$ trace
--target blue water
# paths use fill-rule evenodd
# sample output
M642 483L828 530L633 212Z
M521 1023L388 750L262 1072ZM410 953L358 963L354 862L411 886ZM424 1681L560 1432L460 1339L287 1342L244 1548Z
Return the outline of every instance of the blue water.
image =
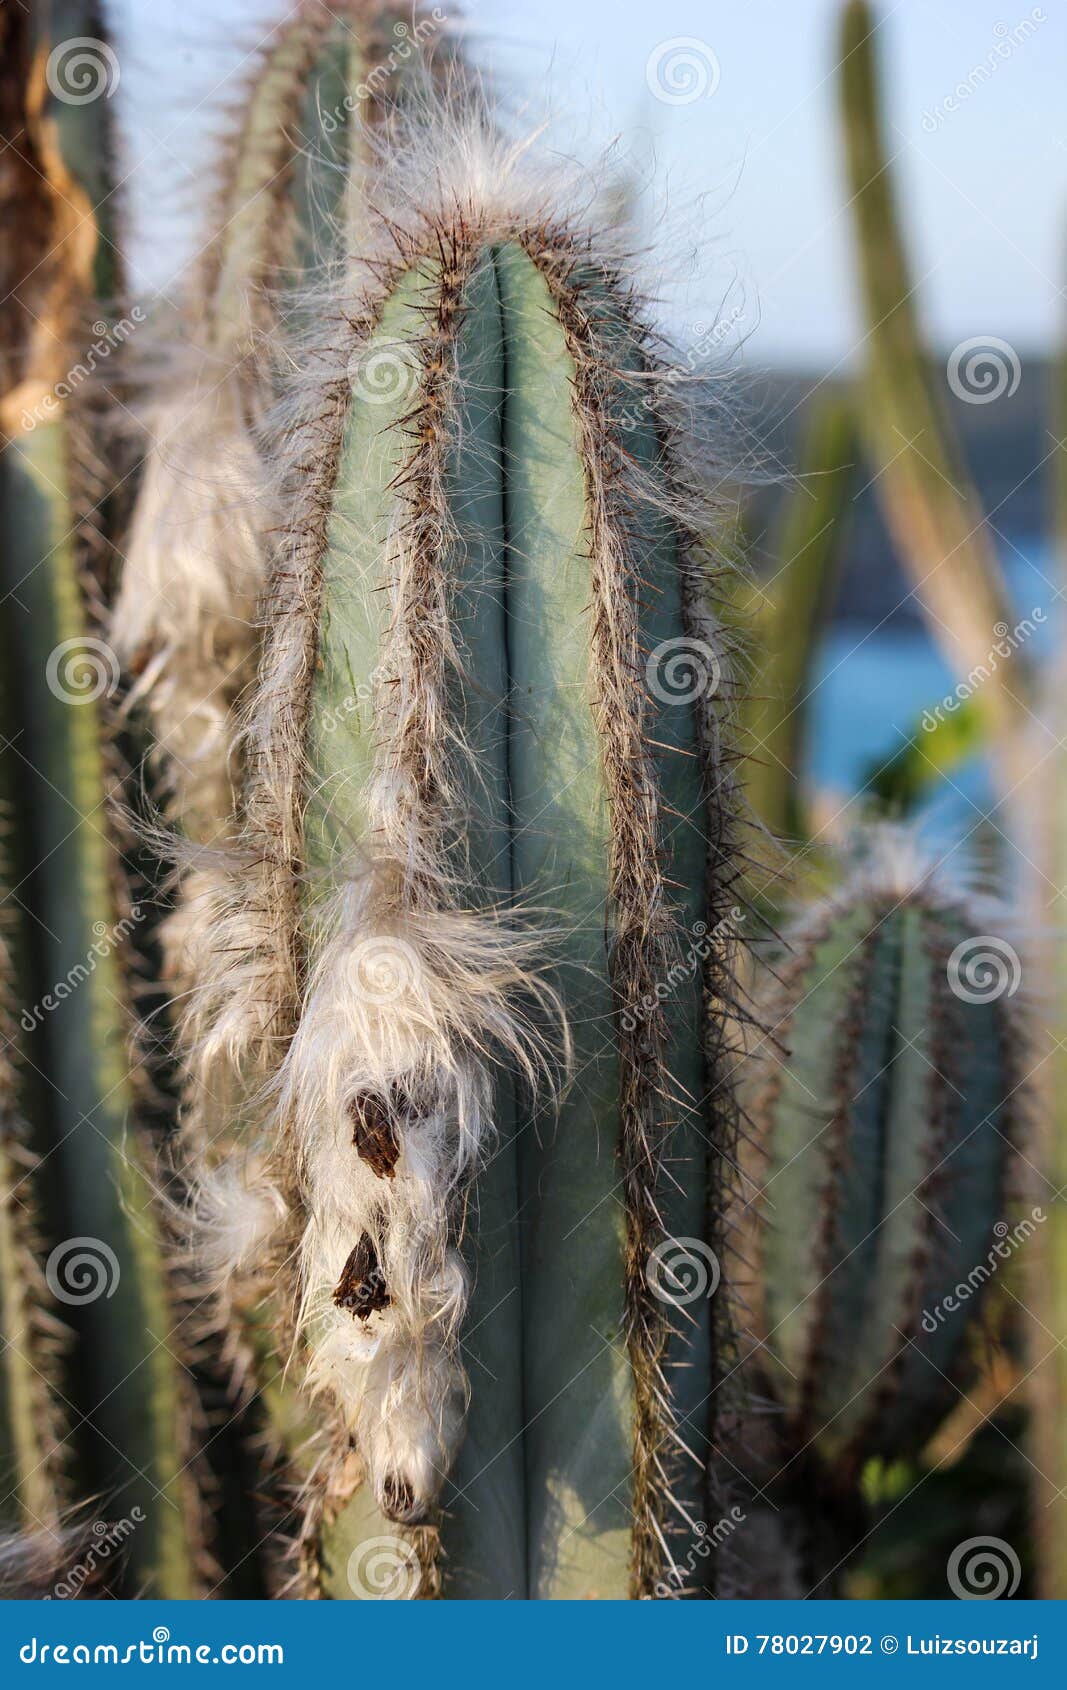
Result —
M936 706L954 690L958 679L923 628L869 629L852 622L832 627L822 643L816 666L816 681L808 702L806 772L809 787L846 798L859 794L873 767L890 757L917 728L925 711ZM1064 600L1056 598L1056 567L1051 546L1040 536L1018 537L1002 559L1019 620L1040 609L1047 618L1026 641L1026 649L1038 662L1047 657L1062 629ZM923 819L940 835L959 837L972 830L993 799L988 765L981 757L950 771L923 806ZM1010 669L1010 660L997 660Z

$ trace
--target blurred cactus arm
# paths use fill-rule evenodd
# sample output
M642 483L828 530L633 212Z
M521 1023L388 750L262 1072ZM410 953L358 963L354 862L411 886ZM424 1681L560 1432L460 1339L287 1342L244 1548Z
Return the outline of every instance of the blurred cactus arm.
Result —
M990 531L955 440L945 404L937 390L920 333L884 136L877 78L874 21L866 0L849 0L843 11L839 45L840 96L847 178L856 236L857 261L866 328L867 368L861 390L863 426L889 528L913 580L915 596L928 612L931 637L939 643L954 671L962 676L987 665L1000 625L1012 627L1015 620ZM1032 695L1031 663L1026 653L1017 653L1010 668L993 668L988 688L988 709L999 733L1020 726Z
M754 698L747 710L746 727L750 737L747 792L758 819L777 837L803 837L806 831L799 795L805 695L813 677L818 643L830 614L841 566L858 443L852 403L833 397L815 404L806 430L796 482L784 496L784 507L769 540L770 578L761 590L767 598L753 626L758 647Z

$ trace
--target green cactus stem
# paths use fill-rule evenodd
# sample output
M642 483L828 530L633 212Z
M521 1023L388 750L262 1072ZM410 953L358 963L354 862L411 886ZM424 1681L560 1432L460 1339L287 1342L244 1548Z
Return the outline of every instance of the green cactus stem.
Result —
M0 1187L0 1520L5 1530L55 1530L70 1494L68 1426L54 1386L61 1369L66 1335L43 1271L44 1253L34 1185L38 1167L23 1106L25 1080L19 1069L17 1016L15 906L4 877L2 884L2 932L0 936Z
M184 836L183 874L174 910L161 928L164 972L173 1000L182 1088L180 1173L197 1203L197 1169L223 1169L238 1153L244 1089L260 1078L200 1055L197 983L220 891L218 860L209 847L231 844L241 822L233 813L233 787L240 784L241 754L236 748L237 702L253 677L257 654L257 608L278 515L270 465L263 460L283 329L315 318L315 288L338 267L365 220L366 181L374 160L370 133L386 128L450 63L452 48L440 16L388 0L297 5L251 59L227 142L219 153L202 257L187 281L169 382L150 378L145 406L148 449L110 634L132 681L129 704L145 707L168 814ZM214 1365L221 1349L253 1444L256 1394L267 1421L263 1438L291 1458L294 1442L285 1429L301 1420L301 1403L288 1403L277 1378L286 1356L265 1349L253 1295L238 1276L221 1281L183 1257L187 1294L201 1332L215 1326Z
M36 35L23 88L21 145L40 171L39 217L27 223L18 261L29 270L39 252L35 316L23 321L2 398L4 441L0 469L5 661L9 666L9 754L16 756L17 837L12 839L12 874L33 932L18 1002L25 1063L41 1077L41 1120L33 1125L48 1166L55 1211L45 1218L56 1243L50 1280L76 1337L63 1391L79 1414L80 1491L99 1495L116 1518L137 1504L145 1516L129 1543L130 1573L138 1587L166 1596L186 1596L195 1586L182 1476L183 1382L170 1350L164 1263L152 1210L147 1147L139 1135L126 994L117 952L134 914L117 907L98 703L114 679L112 654L89 631L76 546L80 498L60 387L76 358L82 321L91 315L97 233L69 176L59 135L67 110L44 76L51 39ZM57 21L46 7L36 18L38 29Z
M84 613L71 553L62 423L52 423L6 445L1 498L7 602L7 634L23 712L18 734L21 843L27 874L19 881L37 930L32 992L23 1008L34 1024L27 1036L29 1060L47 1079L51 1169L60 1176L64 1240L92 1239L100 1295L82 1303L78 1283L68 1288L79 1335L76 1400L93 1438L94 1484L120 1513L139 1503L147 1519L130 1543L131 1567L158 1594L189 1595L192 1577L181 1493L179 1427L185 1412L181 1379L170 1349L170 1317L146 1155L134 1125L135 1091L130 1064L130 1022L116 954L125 921L114 904L99 727L92 702L76 695L77 683L92 690L106 660L84 632Z
M840 565L858 443L852 405L833 396L816 404L808 424L796 484L789 492L769 543L769 579L761 585L767 601L757 623L760 643L758 697L748 709L746 725L750 735L747 792L755 814L776 837L794 837L806 834L798 792L805 699L812 675L817 644L831 610Z
M277 512L262 445L277 387L276 358L282 321L307 312L306 290L336 261L347 231L360 221L371 150L369 135L424 84L440 29L434 22L391 0L303 0L255 52L235 106L232 133L214 164L217 185L204 218L202 253L184 284L178 321L165 323L168 361L162 375L148 355L144 412L147 453L111 627L114 644L134 681L131 703L147 707L174 818L190 840L206 844L225 836L230 825L235 704L254 671L256 612Z
M953 434L942 392L931 370L916 317L914 294L885 145L879 100L873 22L867 0L850 0L844 8L838 52L843 133L862 302L867 331L867 367L861 388L863 426L886 520L913 581L915 596L928 613L930 632L957 675L986 671L998 624L1015 624L991 535ZM1021 726L1033 691L1029 655L1019 651L1009 666L994 667L981 698L996 732Z
M777 1484L785 1493L803 1470L821 1495L854 1498L865 1462L913 1454L927 1441L974 1371L973 1339L982 1297L953 1298L961 1281L978 1291L996 1274L998 1243L1007 1229L1006 1177L1022 1104L1018 1024L1012 999L1021 975L1018 955L990 921L901 839L888 831L869 842L870 857L841 892L805 915L789 937L788 952L757 1006L765 1031L743 1087L760 1150L751 1167L750 1256L758 1263L752 1284L754 1363L783 1414L778 1436Z
M368 1477L344 1507L337 1487L322 1508L317 1590L340 1598L376 1593L362 1555L385 1539L412 1576L404 1595L637 1596L693 1586L665 1584L706 1510L713 1309L701 1289L685 1301L667 1258L675 1247L709 1279L708 1144L729 1152L733 1112L721 1065L726 1021L703 1004L730 996L724 960L734 877L730 772L712 734L725 675L689 525L698 505L660 404L656 365L621 271L557 217L477 113L450 108L417 157L392 161L386 250L352 335L312 353L288 473L290 519L268 609L268 644L252 712L244 844L256 852L215 935L219 967L205 983L231 1039L277 1074L278 1111L246 1154L274 1183L290 1218L254 1247L268 1272L303 1267L291 1294L312 1392L338 1408ZM405 200L427 180L421 158L454 155L480 167L424 205ZM568 1067L559 999L574 1043L559 1108L543 1070ZM259 1223L251 1188L243 1237Z

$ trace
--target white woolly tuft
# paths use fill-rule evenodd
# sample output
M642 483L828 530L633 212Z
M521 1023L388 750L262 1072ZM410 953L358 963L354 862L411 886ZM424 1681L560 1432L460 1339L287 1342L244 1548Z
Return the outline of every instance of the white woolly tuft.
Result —
M257 1269L286 1214L286 1205L278 1189L269 1183L261 1170L253 1166L223 1163L204 1174L190 1199L186 1230L206 1289L224 1289L231 1274Z
M227 370L221 378L206 364L198 380L151 412L152 437L127 546L126 561L112 623L112 636L119 659L138 675L129 699L131 708L146 699L180 818L207 836L224 825L232 807L228 764L233 704L248 675L257 604L264 584L266 535L275 520L258 451L247 424L237 370Z
M966 912L977 927L993 924L999 933L1017 925L1002 901L983 888L986 878L979 864L962 857L958 849L950 853L934 850L914 825L895 822L878 822L858 827L843 843L841 881L824 902L815 904L803 920L820 924L828 905L853 905L864 898L902 903L912 899Z
M530 1072L537 1063L537 1035L519 1019L512 998L529 985L528 940L476 913L426 909L409 918L389 913L391 875L378 863L355 875L331 898L316 923L324 938L308 985L298 1026L281 1069L278 1120L295 1139L307 1215L302 1247L302 1324L308 1340L308 1385L333 1397L359 1444L381 1503L397 1519L420 1519L435 1499L458 1445L466 1383L455 1345L469 1290L466 1271L453 1242L455 1200L495 1139L487 1056L507 1052ZM363 1320L334 1301L356 1241L367 1241L389 1304ZM353 1141L367 1115L387 1135L382 1155L356 1152Z

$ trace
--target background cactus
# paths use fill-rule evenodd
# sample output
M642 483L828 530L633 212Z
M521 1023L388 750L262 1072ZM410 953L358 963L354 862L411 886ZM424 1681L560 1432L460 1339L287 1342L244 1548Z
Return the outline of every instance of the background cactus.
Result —
M872 16L867 0L849 0L843 11L838 55L845 159L856 234L857 263L867 331L867 369L863 389L862 423L887 522L913 580L916 598L927 612L930 631L954 671L961 675L986 668L998 624L1015 624L994 545L930 369L916 319L914 294L883 137ZM1017 654L1009 682L1002 668L992 673L981 697L995 730L1003 734L1024 724L1032 682L1026 653Z
M1002 927L891 831L867 841L868 859L832 898L806 912L756 1007L765 1027L745 1075L744 1093L754 1131L754 1150L745 1171L746 1261L732 1279L748 1315L753 1362L783 1413L774 1435L776 1484L788 1494L814 1462L820 1476L807 1480L833 1509L857 1498L865 1466L873 1457L888 1463L924 1444L975 1372L974 1322L984 1288L1008 1230L1008 1172L1019 1133L1021 1050L1014 994L1019 984L1018 957L986 929ZM819 1520L807 1520L808 1553L827 1554Z
M758 669L752 680L753 697L746 712L747 794L756 816L776 838L802 837L807 833L798 798L802 768L802 737L818 642L829 616L841 565L858 443L852 403L832 396L814 409L807 428L796 480L771 531L767 546L768 563L749 608Z
M18 1067L14 946L11 928L12 907L5 881L1 883L8 930L0 939L0 1146L0 1330L4 1336L0 1364L0 1486L4 1492L0 1518L5 1529L56 1529L69 1495L64 1446L66 1429L57 1399L46 1383L59 1365L65 1334L41 1267L41 1235L33 1182L36 1169L22 1097L25 1080Z
M90 632L89 587L97 552L85 480L87 415L71 418L71 367L93 309L97 239L85 191L72 175L67 153L85 136L81 110L56 99L46 80L48 8L37 14L37 34L23 41L26 68L19 151L28 150L43 183L26 233L46 273L38 282L39 313L22 317L6 345L10 362L3 403L5 439L0 467L0 523L5 593L3 635L10 679L4 728L8 759L17 759L17 831L10 840L11 873L30 932L18 986L25 1066L39 1078L35 1147L49 1167L48 1209L41 1219L55 1242L51 1275L78 1340L57 1388L77 1412L82 1492L100 1491L119 1515L141 1506L145 1521L128 1545L131 1573L142 1588L182 1596L195 1589L195 1514L183 1489L188 1412L183 1376L167 1345L166 1276L155 1219L131 1045L132 1022L117 952L136 915L120 908L116 855L108 832L106 776L98 704L115 680L106 647Z

